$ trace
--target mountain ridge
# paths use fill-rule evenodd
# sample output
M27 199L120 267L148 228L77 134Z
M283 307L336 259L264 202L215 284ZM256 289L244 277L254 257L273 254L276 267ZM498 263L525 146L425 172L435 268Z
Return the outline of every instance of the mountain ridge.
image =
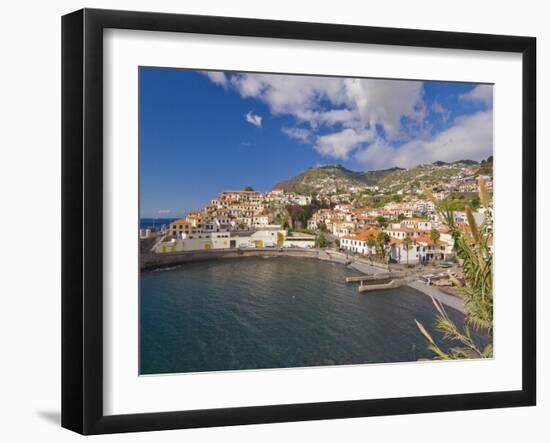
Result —
M437 161L427 164L421 164L407 169L395 166L386 169L363 171L353 171L340 164L324 165L309 168L294 177L276 183L272 189L282 189L288 192L295 192L300 194L354 192L379 186L390 189L401 186L405 187L412 184L431 183L450 178L462 169L480 165L477 161L465 159L452 162Z

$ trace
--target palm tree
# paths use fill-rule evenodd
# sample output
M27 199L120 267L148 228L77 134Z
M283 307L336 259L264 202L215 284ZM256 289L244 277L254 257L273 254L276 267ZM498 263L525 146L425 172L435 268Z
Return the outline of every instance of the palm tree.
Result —
M376 241L373 234L371 232L367 237L366 243L369 249L369 258L371 265L373 264L372 261L372 248L376 245Z
M470 327L485 332L492 340L493 330L493 288L492 279L493 274L492 263L493 254L491 248L493 233L493 222L489 194L483 178L479 176L479 191L480 203L485 209L483 222L478 227L470 207L465 208L468 221L468 229L463 229L455 224L453 210L441 204L437 208L440 217L448 228L454 240L456 256L462 261L463 283L452 277L453 282L464 296L465 302L465 326L461 329L448 317L441 303L432 298L435 307L439 314L435 328L444 334L444 338L457 341L462 343L462 347L454 347L445 353L434 341L429 333L422 324L415 320L420 331L429 342L428 348L434 352L437 358L446 359L471 358L491 358L493 354L492 341L482 349L476 344L470 333Z
M389 235L385 232L380 232L377 237L376 241L382 262L384 262L385 261L387 256L389 258L387 248L388 243L389 245L390 239ZM387 263L388 267L388 271L390 271L389 259L388 261Z
M412 242L413 244L411 237L407 236L403 239L403 248L405 249L406 253L406 262L407 268L409 265L409 255L408 257L409 251L412 247Z
M432 243L433 256L432 261L436 260L435 259L435 247L440 237L440 234L438 230L434 229L433 228L430 232L430 239Z

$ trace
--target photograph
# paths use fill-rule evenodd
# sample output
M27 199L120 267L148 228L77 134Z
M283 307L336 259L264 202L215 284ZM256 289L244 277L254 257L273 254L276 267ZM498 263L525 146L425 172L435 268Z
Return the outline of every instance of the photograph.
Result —
M493 358L493 84L412 79L334 77L310 74L219 71L139 65L139 374L148 375L396 363Z
M436 0L380 2L251 2L247 0L188 2L128 0L31 2L3 4L1 92L3 118L0 175L2 193L2 356L0 387L3 417L0 442L103 442L167 443L185 440L207 443L335 443L343 438L406 443L540 442L550 431L550 384L543 381L550 368L550 322L544 321L550 285L544 270L550 268L550 235L543 234L550 212L550 155L544 156L542 140L550 117L550 87L540 88L550 69L550 26L542 3L529 0L511 6L471 0L449 10ZM27 227L26 219L41 220Z

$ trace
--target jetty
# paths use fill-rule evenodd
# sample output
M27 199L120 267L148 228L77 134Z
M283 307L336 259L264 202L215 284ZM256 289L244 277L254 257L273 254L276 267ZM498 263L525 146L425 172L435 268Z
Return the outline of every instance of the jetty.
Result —
M386 289L390 289L397 288L403 285L405 281L404 279L395 279L386 283L376 284L360 284L358 288L358 292L362 292L377 291Z
M346 283L358 283L362 284L362 282L374 281L379 280L384 280L390 278L392 279L397 278L403 278L408 274L404 272L388 272L386 273L380 273L369 275L356 276L346 277Z

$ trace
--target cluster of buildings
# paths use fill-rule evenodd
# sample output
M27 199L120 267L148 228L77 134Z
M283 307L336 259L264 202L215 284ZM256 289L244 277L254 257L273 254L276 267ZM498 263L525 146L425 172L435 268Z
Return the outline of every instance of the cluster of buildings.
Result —
M439 201L443 200L453 193L477 193L479 189L478 181L479 175L473 173L471 174L461 174L452 178L441 187L444 189L434 193L434 197ZM491 176L483 176L488 190L489 191L493 191L493 180Z
M330 209L321 209L314 213L308 222L307 227L311 230L316 230L320 229L329 232L338 237L342 238L372 225L377 224L379 219L390 220L398 218L427 217L427 220L435 220L435 205L430 200L415 200L405 203L396 203L392 202L387 204L382 208L355 208L351 203L340 203L335 205Z
M451 163L435 162L434 164L428 165L420 165L421 170L415 171L416 174L412 177L410 173L400 176L393 177L393 181L378 189L383 193L390 193L398 195L419 195L423 193L423 187L434 188L438 188L437 192L433 192L437 200L442 200L454 193L477 193L479 189L478 180L481 175L484 179L489 191L493 188L493 176L480 174L480 170L478 165L471 165Z
M375 255L380 245L376 243L381 233L385 233L386 242L384 246L391 261L401 263L420 263L436 260L447 260L453 256L453 239L439 219L433 202L411 194L405 201L388 203L382 208L357 208L349 202L353 199L351 194L331 195L317 197L330 207L316 210L307 222L307 229L319 233L327 233L339 239L340 249L352 254L368 256ZM259 192L248 189L224 191L202 209L190 212L187 216L171 222L165 239L157 244L156 252L198 251L228 249L301 247L307 248L315 247L316 235L301 233L290 233L276 222L287 205L309 205L312 197L275 189L268 192ZM463 190L469 192L477 188L477 178L464 173L443 184L443 190L435 194L436 199L444 199L451 190ZM468 224L465 212L455 211L455 223ZM478 224L482 221L484 214L481 210L474 215ZM486 180L489 185L493 180Z
M311 197L301 195L285 193L284 191L275 189L269 192L260 192L249 190L223 191L219 196L212 199L209 205L200 210L191 212L184 218L175 221L170 224L170 233L175 237L185 235L191 236L205 232L237 231L254 230L271 226L273 222L274 216L270 209L283 205L292 204L306 205L311 203Z
M452 255L453 247L452 237L448 232L439 222L432 201L415 200L407 203L389 203L383 208L355 208L350 204L339 204L330 209L322 209L313 214L308 223L308 229L319 229L329 232L340 239L340 248L350 253L369 256L376 254L376 240L383 231L387 234L389 241L385 247L389 249L389 256L391 260L400 263L420 263L435 260L446 260ZM432 238L434 229L437 233L437 238Z
M399 263L423 263L435 260L446 260L453 255L453 241L451 235L444 229L438 230L438 238L432 238L432 227L427 228L431 223L421 219L410 219L397 223L392 223L385 228L369 227L356 234L343 237L340 241L340 247L348 252L367 256L376 255L377 251L376 241L381 233L385 232L388 236L389 241L385 246L388 250L388 256L391 261ZM410 237L409 241L405 240Z
M157 245L156 252L197 251L219 249L232 249L288 247L313 247L315 242L315 236L304 234L289 235L281 225L273 223L274 215L270 210L282 205L293 204L305 205L311 203L311 197L286 193L281 190L273 190L269 192L259 192L252 190L227 190L211 200L210 204L200 210L190 212L186 217L174 221L170 224L168 232L169 238Z

